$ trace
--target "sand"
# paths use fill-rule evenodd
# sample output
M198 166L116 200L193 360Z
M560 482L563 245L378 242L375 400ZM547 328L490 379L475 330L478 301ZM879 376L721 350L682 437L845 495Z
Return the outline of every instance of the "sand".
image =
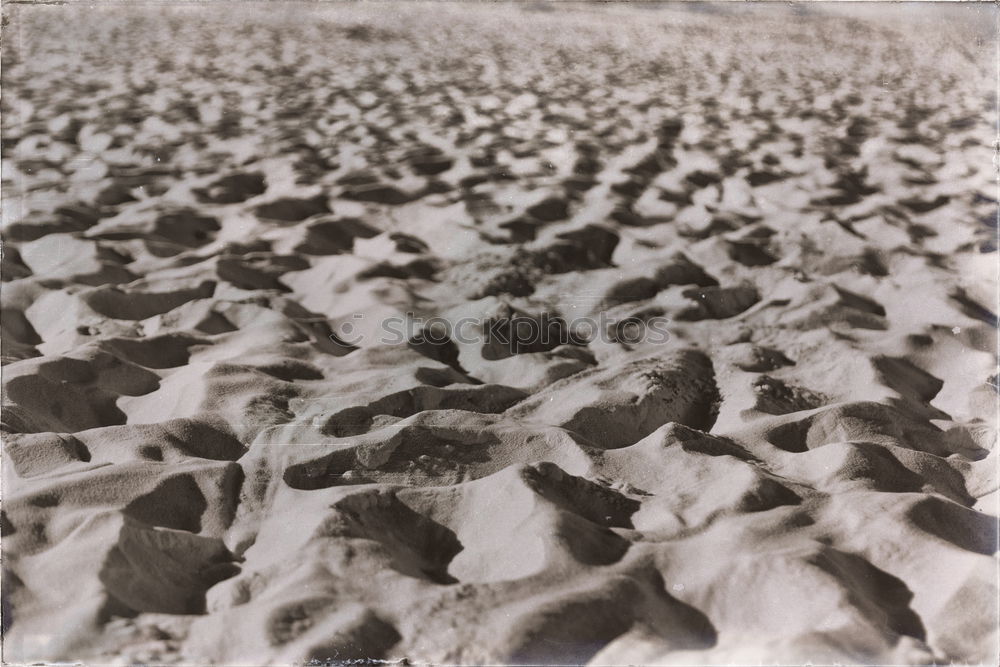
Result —
M289 665L384 661L429 664L997 664L997 366L996 7L864 7L386 4L198 5L5 6L3 41L3 659L10 663Z

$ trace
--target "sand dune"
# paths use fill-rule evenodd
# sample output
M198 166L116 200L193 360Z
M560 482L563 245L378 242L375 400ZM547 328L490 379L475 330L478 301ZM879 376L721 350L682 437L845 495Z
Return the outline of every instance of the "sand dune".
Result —
M516 4L273 4L268 6L5 6L3 44L3 660L117 664L340 664L380 661L432 664L997 664L997 248L995 7Z

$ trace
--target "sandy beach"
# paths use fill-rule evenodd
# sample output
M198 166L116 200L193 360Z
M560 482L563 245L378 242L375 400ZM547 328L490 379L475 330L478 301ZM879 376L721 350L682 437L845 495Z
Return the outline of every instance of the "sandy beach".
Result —
M489 3L361 3L5 5L2 61L3 661L210 665L485 664L552 665L995 664L998 658L997 463L997 6Z

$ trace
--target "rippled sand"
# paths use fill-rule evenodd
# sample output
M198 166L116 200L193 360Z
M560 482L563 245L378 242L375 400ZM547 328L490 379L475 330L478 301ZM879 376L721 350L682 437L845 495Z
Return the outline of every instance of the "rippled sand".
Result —
M996 265L997 193L993 160L997 113L996 7L859 7L396 4L6 7L3 40L3 660L213 664L344 664L350 660L446 664L997 663ZM466 327L436 341L429 319ZM552 335L523 340L512 321ZM588 339L574 335L579 322L597 322ZM410 327L393 341L387 323Z

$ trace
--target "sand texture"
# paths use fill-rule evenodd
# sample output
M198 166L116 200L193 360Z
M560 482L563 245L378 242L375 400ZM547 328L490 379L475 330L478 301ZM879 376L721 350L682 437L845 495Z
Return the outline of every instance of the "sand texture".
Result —
M598 664L997 664L997 366L996 7L930 8L409 3L195 5L4 5L2 80L3 661L79 661L89 664Z

